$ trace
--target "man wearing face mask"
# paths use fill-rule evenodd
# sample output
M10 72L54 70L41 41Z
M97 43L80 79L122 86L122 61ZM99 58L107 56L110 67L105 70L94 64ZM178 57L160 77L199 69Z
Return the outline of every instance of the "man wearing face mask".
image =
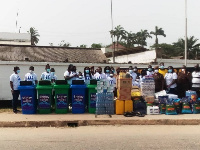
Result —
M178 73L177 85L178 97L181 98L185 97L186 90L187 91L191 89L191 76L190 72L187 72L186 67L184 64L181 69L181 72Z
M148 66L147 75L150 76L154 74L152 73L154 73L151 65Z
M132 84L133 86L136 79L137 75L133 70L133 67L131 66L129 66L129 72L132 79Z
M111 68L108 66L107 65L104 69L104 74L106 78L107 79L110 75Z
M154 68L154 72L153 76L155 84L155 92L159 92L163 90L164 90L164 82L165 82L164 78L162 74L160 74L158 68L159 70L159 66L155 66Z
M163 78L167 72L168 72L166 68L165 70L164 63L162 62L161 61L159 69L159 73L163 75Z
M38 83L37 76L34 72L34 67L32 66L29 67L29 71L26 75L25 73L25 77L24 80L27 81L32 81L33 85L36 85Z
M19 110L17 110L17 105L18 99L20 92L18 89L18 87L20 84L21 79L20 78L18 74L20 73L20 69L17 65L16 68L15 66L13 71L15 72L10 76L10 83L11 91L13 98L12 103L13 111L16 115L17 112L19 112Z
M51 81L50 67L50 65L48 63L45 67L46 72L43 72L41 75L41 80L47 80Z
M196 91L199 98L200 96L200 71L199 64L198 64L194 66L194 72L192 74L192 90Z
M94 75L94 79L98 80L105 79L106 79L106 78L105 74L102 73L102 69L103 68L99 67L96 69L96 73Z
M114 85L115 88L112 90L115 91L116 85L116 77L115 79L114 75L112 71L110 71L110 74L108 78L106 79L108 80L110 85Z
M164 78L166 82L166 84L168 91L169 94L177 94L176 90L177 84L176 85L177 79L177 75L174 71L173 67L171 66L169 66L168 69L168 73L166 73Z

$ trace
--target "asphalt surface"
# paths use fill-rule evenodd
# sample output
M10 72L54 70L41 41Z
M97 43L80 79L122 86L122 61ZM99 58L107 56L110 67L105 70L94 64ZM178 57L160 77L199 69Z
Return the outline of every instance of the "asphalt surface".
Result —
M0 128L0 149L12 150L15 149L25 150L30 149L37 149L39 150L44 149L53 150L57 149L62 150L86 150L84 149L92 150L96 149L111 150L134 150L132 149L141 150L150 150L154 149L159 150L176 150L178 149L199 150L200 146L200 126L196 125L197 126L91 126L72 128L64 127L66 128L4 128Z

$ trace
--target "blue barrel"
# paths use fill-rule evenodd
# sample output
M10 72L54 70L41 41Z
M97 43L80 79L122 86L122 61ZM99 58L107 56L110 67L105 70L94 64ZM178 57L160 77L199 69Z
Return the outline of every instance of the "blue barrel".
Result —
M85 101L86 89L86 85L71 85L72 93L72 113L75 114L81 114L85 112Z
M18 88L20 91L21 102L22 112L24 114L36 114L37 107L36 104L36 90L34 85L29 85L25 86L19 86Z

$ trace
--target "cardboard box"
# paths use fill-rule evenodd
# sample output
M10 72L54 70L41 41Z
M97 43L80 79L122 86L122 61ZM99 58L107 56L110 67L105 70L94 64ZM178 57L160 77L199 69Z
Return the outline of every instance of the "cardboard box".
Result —
M130 100L131 98L131 88L120 88L119 90L118 88L117 95L118 99L123 100Z
M146 96L145 99L146 102L151 103L155 101L155 100L154 96Z
M117 82L118 82L117 85L118 87L116 88L132 88L132 79L118 79Z

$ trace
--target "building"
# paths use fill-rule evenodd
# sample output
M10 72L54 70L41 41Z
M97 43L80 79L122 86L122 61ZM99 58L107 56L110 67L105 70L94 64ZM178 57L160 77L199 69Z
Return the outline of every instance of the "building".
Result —
M0 44L16 45L31 45L31 35L28 33L14 33L4 32L0 32Z

